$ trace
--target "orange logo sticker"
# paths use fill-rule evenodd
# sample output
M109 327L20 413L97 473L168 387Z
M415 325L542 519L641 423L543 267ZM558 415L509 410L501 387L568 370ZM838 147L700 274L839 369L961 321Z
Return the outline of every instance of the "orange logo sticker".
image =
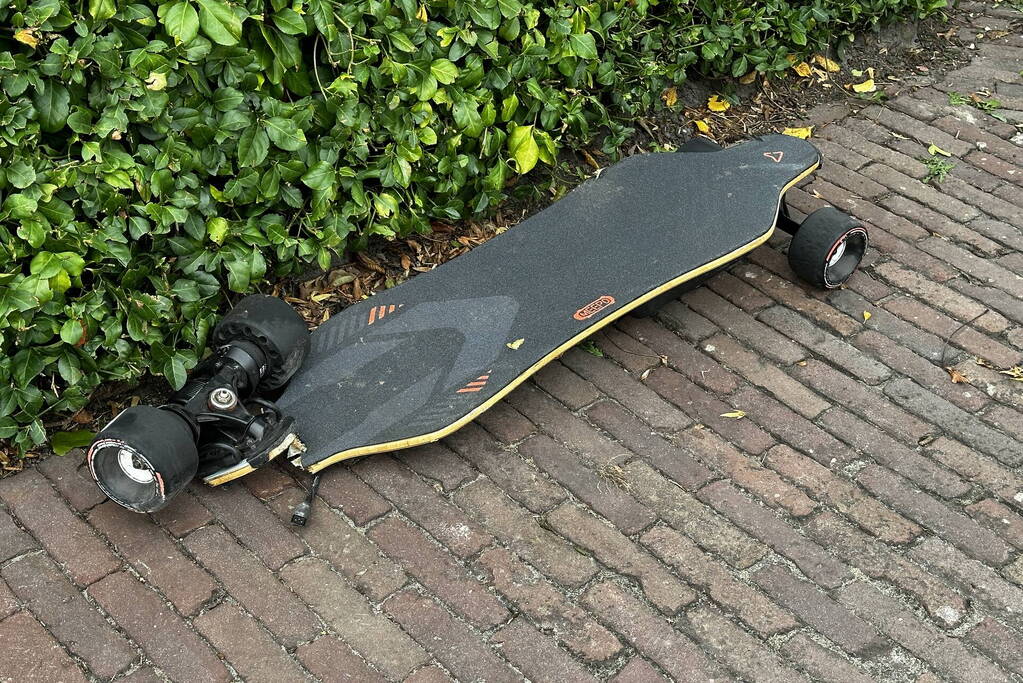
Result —
M784 154L781 150L776 152L765 152L764 156L770 159L776 163L780 163L782 161Z
M573 318L580 321L585 320L592 317L603 310L613 305L616 301L612 296L604 295L579 309L574 313Z

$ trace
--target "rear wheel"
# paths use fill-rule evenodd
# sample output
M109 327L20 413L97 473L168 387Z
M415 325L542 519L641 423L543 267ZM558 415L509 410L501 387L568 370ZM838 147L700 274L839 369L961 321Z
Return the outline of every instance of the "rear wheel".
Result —
M294 308L280 298L261 295L250 295L241 300L220 322L214 329L212 337L215 344L221 346L232 342L245 341L255 344L266 358L266 367L262 372L258 391L269 392L284 386L299 368L307 355L309 347L309 331L304 321Z
M850 277L860 263L865 253L868 241L867 231L858 220L833 207L824 207L810 214L800 225L790 243L788 257L791 268L802 279L821 288L831 289L839 287Z
M115 502L131 510L146 513L159 510L196 475L199 459L194 430L185 418L170 410L141 405L126 409L100 433L90 447L87 458L91 473L102 491Z

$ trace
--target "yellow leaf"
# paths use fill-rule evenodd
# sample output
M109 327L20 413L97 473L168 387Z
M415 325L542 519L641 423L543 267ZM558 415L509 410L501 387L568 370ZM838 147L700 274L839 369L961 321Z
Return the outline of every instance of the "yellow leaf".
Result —
M802 77L808 77L812 74L812 69L809 64L805 62L801 62L792 67L796 73Z
M876 86L874 80L871 78L860 83L851 85L852 90L858 93L867 93L876 91Z
M670 107L674 106L677 101L678 97L677 90L674 86L668 88L662 93L661 98L665 102L666 106Z
M520 338L512 342L507 343L506 345L509 349L516 350L520 348L524 341L524 338Z
M27 29L21 29L15 32L14 35L15 40L34 48L38 45L38 39L34 34L31 29L25 28Z
M866 311L863 312L863 317L864 321L868 321L871 319L872 315L870 312Z
M424 23L428 21L428 17L427 12L425 5L421 5L418 10L416 14L417 19L421 20Z
M812 132L813 126L808 127L796 128L786 128L781 132L785 135L806 140L806 139L810 138Z
M710 135L710 128L706 120L702 119L698 119L693 122L700 133L706 135Z
M746 413L741 410L735 410L737 411L727 412L720 415L722 417L733 419L741 419L745 417Z
M146 80L146 88L153 91L163 91L167 86L167 75L153 71L152 70Z
M814 63L823 68L829 72L835 72L840 71L841 68L839 64L832 60L822 55L815 55L813 58Z
M729 102L720 98L718 95L712 95L708 100L708 108L714 112L726 112L731 106Z
M756 75L756 71L754 70L746 74L739 79L739 83L744 85L748 85L754 82Z
M948 157L953 156L948 152L939 147L935 144L931 144L928 148L928 153L932 156L939 154Z

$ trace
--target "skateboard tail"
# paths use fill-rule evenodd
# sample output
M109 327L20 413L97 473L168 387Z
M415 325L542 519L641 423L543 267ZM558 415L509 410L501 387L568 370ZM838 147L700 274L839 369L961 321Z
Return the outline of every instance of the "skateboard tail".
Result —
M591 321L589 325L565 341L458 419L439 429L411 437L351 448L312 460L319 455L314 447L310 452L292 457L293 464L312 473L319 472L328 466L346 459L408 448L437 441L451 434L478 417L543 367L598 330L653 299L691 280L721 267L763 244L773 235L784 193L814 172L821 165L819 156L781 188L774 211L775 219L761 235L737 248L701 266L683 273L636 298L618 305L602 302L601 298L591 304L594 309L591 316L589 308L577 312L576 320Z

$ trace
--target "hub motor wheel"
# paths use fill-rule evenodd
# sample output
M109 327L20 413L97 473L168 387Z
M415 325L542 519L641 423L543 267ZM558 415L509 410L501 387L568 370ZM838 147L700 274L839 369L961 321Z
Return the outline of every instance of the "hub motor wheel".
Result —
M799 277L816 286L829 289L837 288L847 280L859 265L865 253L868 242L867 231L858 220L833 207L823 207L810 214L800 225L790 243L788 255L789 264Z
M170 410L141 405L125 409L106 427L89 448L87 459L92 475L103 492L116 503L137 512L153 512L160 509L195 476L199 461L194 431L186 419Z
M265 366L262 370L257 392L269 392L284 386L301 366L309 350L309 331L304 321L294 308L280 298L261 295L250 295L241 300L220 322L214 329L212 336L214 345L221 346L234 342L249 342L257 346L265 357Z

